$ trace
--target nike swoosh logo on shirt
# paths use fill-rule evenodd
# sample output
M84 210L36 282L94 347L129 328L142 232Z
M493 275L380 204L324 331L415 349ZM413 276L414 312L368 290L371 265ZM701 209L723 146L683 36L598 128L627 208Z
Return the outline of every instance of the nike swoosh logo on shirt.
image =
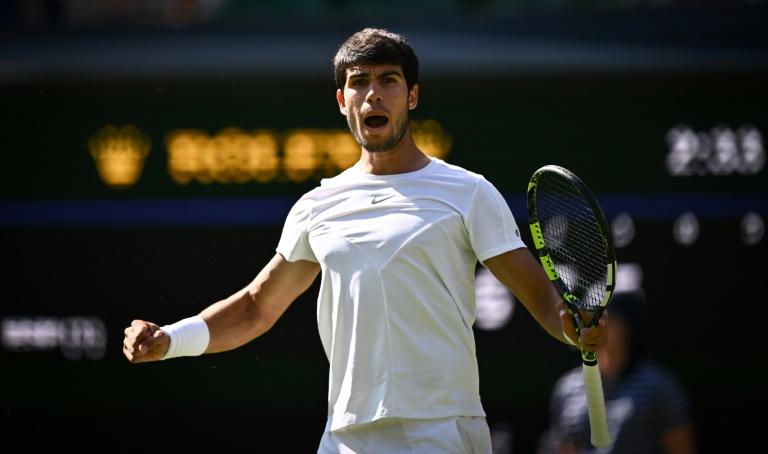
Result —
M377 204L394 197L394 194L391 194L387 196L382 196L374 195L373 200L372 198L371 204Z

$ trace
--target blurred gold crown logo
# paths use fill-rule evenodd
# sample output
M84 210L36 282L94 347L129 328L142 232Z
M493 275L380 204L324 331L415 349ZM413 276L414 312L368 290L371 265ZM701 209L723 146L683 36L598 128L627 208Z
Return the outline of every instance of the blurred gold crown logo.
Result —
M107 125L90 137L88 144L90 152L95 161L100 176L103 182L109 186L116 187L125 187L132 186L137 181L141 174L145 159L150 149L150 139L133 125L118 127L111 125Z

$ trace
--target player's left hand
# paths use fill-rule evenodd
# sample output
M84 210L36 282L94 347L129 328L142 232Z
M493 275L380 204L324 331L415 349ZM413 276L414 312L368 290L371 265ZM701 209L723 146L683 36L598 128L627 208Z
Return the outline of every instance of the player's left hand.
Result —
M586 311L580 311L580 315L583 325L588 326L577 333L577 328L575 323L568 311L567 306L563 303L558 303L557 309L559 314L562 330L566 334L572 339L577 340L580 348L585 351L595 352L604 346L606 342L606 327L608 322L607 313L602 315L595 326L590 326L593 314Z
M596 325L585 328L580 331L579 342L583 350L593 352L600 350L606 343L606 327L608 323L607 315L603 314Z

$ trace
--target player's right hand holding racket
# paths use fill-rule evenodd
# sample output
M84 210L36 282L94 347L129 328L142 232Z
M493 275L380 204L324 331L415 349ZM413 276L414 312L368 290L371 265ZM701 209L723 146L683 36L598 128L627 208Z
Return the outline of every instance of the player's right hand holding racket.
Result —
M563 167L548 165L537 170L530 179L527 195L530 229L539 258L550 280L554 284L579 332L585 328L597 324L613 293L615 283L616 261L613 245L604 215L595 197L584 183L575 175ZM598 448L610 445L612 441L608 428L600 373L597 364L597 353L582 348L583 373L591 431L591 443Z

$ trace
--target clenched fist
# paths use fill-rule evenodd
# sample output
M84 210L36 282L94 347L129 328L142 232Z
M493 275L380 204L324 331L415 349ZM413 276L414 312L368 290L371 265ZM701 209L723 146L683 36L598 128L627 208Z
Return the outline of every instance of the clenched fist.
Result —
M130 326L124 330L125 336L123 344L123 353L131 363L135 363L155 361L162 359L168 350L170 345L170 338L159 326L153 323L141 320L133 320Z

